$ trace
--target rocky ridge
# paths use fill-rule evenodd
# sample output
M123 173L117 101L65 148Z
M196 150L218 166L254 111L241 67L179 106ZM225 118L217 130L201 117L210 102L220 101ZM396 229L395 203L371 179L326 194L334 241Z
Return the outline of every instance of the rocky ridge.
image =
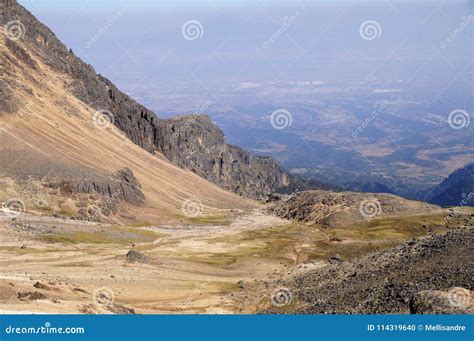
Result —
M277 201L269 208L269 212L283 218L299 221L320 224L324 226L340 226L348 223L355 224L365 222L371 219L388 217L403 214L410 214L433 213L439 210L439 207L421 202L407 200L392 194L369 193L347 192L337 192L318 190L301 192L284 199Z
M472 275L474 271L474 230L472 227L451 231L444 235L435 235L419 240L413 240L393 249L376 253L351 261L334 263L319 269L309 271L288 280L285 285L293 295L293 304L280 308L274 307L267 311L274 313L302 313L306 314L337 313L369 313L373 314L396 313L461 313L473 313L472 286Z

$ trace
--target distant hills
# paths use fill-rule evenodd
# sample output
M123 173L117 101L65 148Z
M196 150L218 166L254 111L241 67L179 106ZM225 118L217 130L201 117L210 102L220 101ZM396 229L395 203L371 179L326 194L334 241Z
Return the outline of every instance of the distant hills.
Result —
M431 203L443 206L474 206L474 163L466 166L453 172L437 186L421 194L425 200Z

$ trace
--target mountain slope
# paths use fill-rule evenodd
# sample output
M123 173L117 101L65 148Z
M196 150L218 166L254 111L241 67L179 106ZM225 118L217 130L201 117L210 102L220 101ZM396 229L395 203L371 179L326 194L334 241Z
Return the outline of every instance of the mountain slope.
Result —
M142 129L132 129L128 135L113 125L104 124L103 117L98 117L95 109L73 95L81 87L74 75L83 65L74 57L65 57L64 63L53 65L51 57L44 55L44 50L37 46L43 44L54 51L60 47L54 46L55 40L42 39L44 27L38 30L27 31L23 39L13 40L0 33L0 90L2 95L0 105L0 202L16 197L24 201L27 211L68 216L77 216L84 211L89 214L98 207L103 209L120 204L121 208L113 218L119 221L150 222L170 222L186 218L183 209L201 211L205 214L218 213L224 210L255 207L255 203L226 191L190 172L177 167L159 153L152 154L130 141L129 135L134 133L143 146L147 148L146 127L137 122L144 122L140 116L129 114L131 127L135 121ZM28 20L32 20L17 3L1 1L2 9L13 5L15 15L23 15ZM140 106L131 100L125 98L121 108L130 108L132 102L135 111ZM134 190L137 198L143 194L144 200L125 200ZM8 11L2 13L2 24L14 14ZM98 87L100 77L95 77ZM32 23L26 23L29 29Z
M167 120L160 119L152 112L123 93L107 79L95 73L93 67L83 62L61 43L51 31L14 0L2 0L1 5L0 24L4 25L14 20L20 20L26 32L22 40L26 41L42 61L54 71L67 75L65 86L74 96L96 110L104 110L116 126L135 143L150 153L161 152L166 157L183 168L192 170L201 176L227 189L248 197L258 198L288 185L288 174L272 159L255 156L238 148L227 144L221 131L206 117L193 116Z
M421 292L427 290L441 290L450 292L452 302L461 302L464 306L452 304L444 313L473 313L474 307L469 301L469 296L460 295L472 289L474 229L467 228L448 232L443 235L435 235L417 241L413 240L393 249L376 253L347 262L333 264L295 276L286 281L285 285L293 294L293 301L291 305L281 308L271 308L268 312L277 313L316 314L325 313L381 314L392 313L409 313L413 308L413 299ZM453 290L452 287L461 287L465 290Z
M453 172L437 186L429 190L425 196L428 202L439 205L446 206L474 206L474 164L470 164Z

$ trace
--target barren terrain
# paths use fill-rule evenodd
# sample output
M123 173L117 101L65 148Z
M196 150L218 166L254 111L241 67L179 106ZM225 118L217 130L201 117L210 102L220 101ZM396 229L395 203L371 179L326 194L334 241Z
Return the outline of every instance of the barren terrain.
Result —
M448 230L442 224L447 215L397 217L388 227L382 218L364 226L348 226L335 229L309 224L292 222L255 211L237 212L224 218L202 216L192 224L180 226L162 225L128 225L85 222L25 214L16 218L3 216L0 221L0 305L3 313L240 313L252 313L271 305L272 294L285 279L310 270L327 266L335 259L348 260L376 251L392 247L411 237L422 237L430 233L443 234ZM449 222L453 226L460 226L471 213L463 212ZM127 257L129 250L137 251L140 257Z

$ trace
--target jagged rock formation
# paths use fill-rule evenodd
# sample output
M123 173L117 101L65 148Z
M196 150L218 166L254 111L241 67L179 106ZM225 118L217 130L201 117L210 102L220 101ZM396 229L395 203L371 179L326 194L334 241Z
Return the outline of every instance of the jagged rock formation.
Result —
M226 144L223 132L215 125L211 121L207 115L189 115L158 122L160 132L157 136L157 145L160 151L176 164L183 168L188 169L224 188L245 196L258 197L272 192L280 187L289 186L289 177L278 165L274 159L267 157L254 156L238 147Z
M474 164L471 164L455 171L449 175L449 177L444 180L438 185L428 191L422 197L429 202L443 206L474 206Z
M117 212L120 202L126 202L135 205L142 205L145 201L145 196L141 190L141 186L130 169L124 168L111 175L95 173L91 173L86 176L63 179L43 179L43 186L50 188L68 196L75 196L83 194L92 195L90 196L98 195L100 200L97 200L97 205L79 208L76 218L90 220L99 220L101 215L108 216Z
M293 305L281 308L275 307L266 312L279 313L361 313L381 314L388 313L423 313L432 308L439 313L456 311L473 312L473 302L469 295L472 290L472 275L474 271L474 229L467 228L451 231L444 235L436 235L416 241L412 240L401 246L347 262L340 262L301 274L287 281L285 285L293 295ZM446 291L449 296L448 301L427 300L426 294L419 293L426 290L435 290ZM464 291L453 291L452 287L461 287Z
M371 219L382 218L404 214L411 214L434 213L439 210L439 207L420 202L407 200L392 194L364 193L350 192L336 192L318 190L314 191L307 191L301 192L282 200L276 202L269 208L269 212L283 218L306 222L310 222L327 226L338 226L361 223Z
M68 194L85 193L98 193L116 202L124 201L136 205L144 203L145 198L140 188L141 186L135 178L133 173L130 169L125 168L110 176L100 176L84 178L78 178L67 180L63 180L58 184L49 184L50 188L56 186L62 191Z
M3 0L0 4L0 24L4 25L13 20L20 20L25 29L24 39L31 45L49 67L57 71L65 73L73 79L68 86L69 90L79 99L97 110L106 110L112 113L114 124L119 128L135 143L151 153L158 151L162 153L169 159L181 167L192 170L208 180L244 196L259 198L289 184L289 176L273 159L255 156L236 147L226 144L223 134L206 116L190 116L176 119L164 120L160 119L152 112L122 92L107 79L96 73L92 66L85 63L69 49L44 25L14 0ZM22 60L32 60L15 42L8 40L8 49ZM2 98L0 105L8 112L14 111L13 104ZM0 83L0 93L7 98L10 90L6 84ZM33 63L28 63L32 69L36 67Z

